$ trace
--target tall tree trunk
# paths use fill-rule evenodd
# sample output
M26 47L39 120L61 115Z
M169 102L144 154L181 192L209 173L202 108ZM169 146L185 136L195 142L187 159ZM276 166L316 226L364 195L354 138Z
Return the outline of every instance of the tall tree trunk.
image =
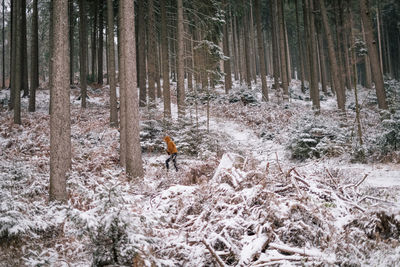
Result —
M126 98L126 94L125 87L126 89L124 74L125 63L126 55L124 54L125 34L122 34L123 29L124 25L122 19L123 5L121 0L118 7L118 18L117 23L118 31L117 29L118 41L118 72L119 86L120 90L119 91L120 107L119 111L120 115L120 126L119 130L120 134L120 165L126 169L126 159L127 149L126 142L127 144L126 115L127 115L125 102Z
M240 84L241 86L244 79L243 65L245 64L242 60L241 54L240 51L242 51L241 46L241 28L239 25L238 19L237 17L234 19L235 23L236 27L235 27L237 39L237 46L238 52L237 50L238 64L239 78Z
M360 0L360 8L362 20L364 25L366 41L367 41L368 53L370 57L371 63L371 68L375 85L377 98L378 98L378 105L380 109L386 109L388 108L386 100L386 94L384 89L384 85L382 72L380 67L378 54L376 46L376 42L374 39L372 27L372 23L370 15L370 9L367 4L366 0Z
M188 70L187 72L188 88L189 91L193 91L193 43L191 26L189 25L187 25L188 33L190 37L187 41L187 48L188 52L187 59L187 64Z
M260 73L262 85L262 97L263 101L267 101L269 100L266 79L265 61L263 60L265 59L264 54L264 45L262 32L261 27L261 18L260 11L261 9L260 0L255 0L255 14L257 31L257 35L258 49L260 61Z
M249 17L248 15L249 11L248 11L244 0L243 2L245 15L244 16L243 21L244 47L245 55L244 53L244 58L246 69L246 83L249 88L251 88L251 78L252 80L251 74L250 57L251 57L250 53L250 49L249 30Z
M336 55L334 45L332 33L329 23L326 9L325 4L325 0L320 0L322 20L327 41L328 45L328 52L330 65L333 78L333 83L335 86L335 92L336 90L338 108L343 111L345 111L345 94L344 89L340 80L340 76L338 68L338 64L336 59Z
M79 0L80 22L80 30L79 34L80 50L80 75L81 97L81 106L82 108L86 108L87 85L87 19L86 4L86 0Z
M124 58L123 63L124 65L122 69L124 82L121 84L126 88L123 88L125 99L121 101L121 105L125 105L126 135L125 145L126 147L126 171L129 177L143 177L144 174L139 133L139 111L136 72L136 53L135 30L134 5L133 1L127 0L121 0L120 4L122 5L121 24L121 35L123 41L121 44L122 54Z
M147 52L148 58L148 84L149 106L150 108L154 108L156 105L156 90L155 86L156 66L156 56L155 52L156 48L155 35L155 21L153 0L148 0L148 29L147 33L148 39L148 48Z
M257 69L257 64L255 46L254 28L253 21L253 12L252 1L249 1L249 21L248 19L249 27L249 39L250 45L249 49L250 53L250 63L251 81L252 79L256 85L257 82L257 77L256 79L257 72L256 67Z
M73 0L69 0L69 43L70 51L69 49L70 61L70 67L69 65L70 71L70 83L71 85L74 84L74 28L75 24L74 21L75 21L74 17Z
M310 90L314 109L319 110L320 108L319 92L318 79L318 72L317 47L316 38L314 7L313 0L307 0L309 5L308 8L308 12L310 32L310 44L311 52L310 50L311 58L311 83Z
M48 79L49 81L49 85L52 84L52 76L53 78L52 71L52 61L53 63L52 56L53 48L54 44L53 39L54 34L53 25L53 14L54 16L53 7L53 3L51 0L50 5L50 17L49 21L50 23L48 35L49 43L49 56L48 63L49 69L48 73L49 77ZM52 101L51 102L52 92L51 87L49 87L50 100L49 107L49 111L48 109L49 114L51 113L51 109Z
M286 21L284 18L284 22L285 38L285 49L287 64L287 73L288 85L290 85L292 77L291 66L291 62L290 49L287 34L287 30Z
M167 30L167 21L165 0L160 0L161 23L161 30L162 62L162 66L163 88L164 110L164 118L171 118L171 99L170 94L169 71L169 60Z
M157 32L156 37L157 35L156 50L156 78L157 94L157 98L161 99L162 98L161 81L161 47L159 35Z
M21 1L16 1L15 7L16 11L15 17L15 22L14 26L16 31L15 42L15 55L14 53L15 58L14 71L15 71L13 83L12 83L14 94L13 108L14 110L14 124L21 124L21 98L22 76L23 76L22 63L22 32L21 28L22 26L22 5Z
M230 21L232 32L233 54L232 52L233 59L234 73L234 77L235 81L239 80L238 64L237 45L237 38L236 31L235 20L236 19L232 18L232 12L230 12L230 17L231 15Z
M110 126L114 127L118 127L118 115L117 104L116 87L115 58L114 35L114 9L112 0L107 0L107 50L108 60L107 58L108 66L108 79L110 87Z
M180 118L183 118L185 114L185 98L184 75L184 32L183 9L183 0L177 0L177 10L178 14L177 21L177 42L178 46L177 65L178 76L177 87L178 114Z
M38 37L38 0L33 0L32 7L33 7L32 20L32 30L31 59L31 77L29 105L28 109L31 113L35 111L35 105L36 91L39 86L39 60Z
M274 0L276 7L278 11L279 29L279 48L280 52L281 70L281 78L283 91L284 99L288 100L289 95L288 88L287 64L285 48L286 48L285 43L284 22L284 18L282 0Z
M341 0L340 13L340 17L342 32L341 30L342 36L341 34L342 46L342 51L344 55L344 66L346 81L346 85L349 90L352 88L351 70L351 66L349 55L349 47L348 43L349 43L348 39L349 33L349 25L348 16L345 15L344 10L345 8L342 2Z
M9 85L10 91L10 99L8 105L9 110L12 110L15 96L14 95L14 88L13 84L15 79L15 55L16 33L16 18L15 20L16 14L16 1L12 1L10 4L11 9L10 10L10 22L11 26L10 33L10 42L11 40L10 49L10 81Z
M366 88L372 89L372 79L371 66L369 56L367 53L364 57L365 73L365 84ZM361 25L363 37L363 41L366 43L365 31L364 28L363 23L361 20Z
M97 27L98 7L98 0L93 0L92 6L93 10L92 33L91 55L91 68L92 66L91 73L91 79L93 83L96 81L96 56L97 36Z
M146 67L146 27L145 16L146 12L145 5L145 1L138 1L138 53L139 67L138 71L139 75L138 77L139 87L139 106L142 107L146 106L147 102L146 78L147 74Z
M5 86L5 5L4 0L2 2L2 87L4 90Z
M298 58L299 63L298 65L300 68L301 90L304 94L305 91L304 82L304 64L302 54L302 49L301 45L302 43L300 40L299 18L298 13L298 0L295 0L296 19L296 23L297 39Z
M103 0L98 0L99 2L99 26L98 45L98 57L97 62L98 64L97 69L98 73L97 78L97 83L101 85L103 83L103 38L104 18L103 14L104 4Z
M323 38L322 33L322 29L318 29L321 31L317 34L318 38L318 45L319 57L321 76L321 82L322 90L326 95L327 93L327 81L326 62L325 55Z
M53 27L55 35L54 37L52 73L53 77L50 86L53 93L51 99L52 105L50 120L50 186L49 188L50 200L61 201L65 202L68 198L66 188L66 175L71 163L71 146L70 99L69 69L68 16L68 2L63 0L54 0L53 17Z
M280 67L279 60L278 41L277 24L278 24L277 17L277 9L276 0L272 0L274 1L269 1L270 3L270 8L272 11L271 21L272 33L272 41L273 69L274 83L274 87L277 91L280 87L279 84L280 70L279 72Z
M230 89L232 88L231 65L231 56L229 50L229 40L228 23L228 19L226 15L225 18L225 24L223 27L223 51L225 56L229 58L230 59L224 60L225 84L225 93L228 94ZM226 0L224 0L223 5L225 6L223 7L226 12L227 15L228 11L228 7L226 3Z
M381 19L380 12L379 3L378 1L378 6L376 9L376 13L377 33L378 43L379 59L380 69L383 76L384 71L383 64L382 47L381 36ZM360 4L361 6L361 1Z
M29 95L28 68L28 60L25 60L28 58L27 47L27 29L26 8L26 0L21 0L21 34L22 42L21 47L22 51L21 53L22 59L21 57L22 63L22 83L23 97L28 97Z

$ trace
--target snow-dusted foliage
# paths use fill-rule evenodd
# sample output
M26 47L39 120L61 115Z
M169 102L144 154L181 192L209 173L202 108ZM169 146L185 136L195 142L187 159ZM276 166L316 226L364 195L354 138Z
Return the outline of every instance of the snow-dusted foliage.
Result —
M321 266L332 265L355 266L395 266L400 260L400 244L399 169L397 165L383 164L349 164L349 156L355 148L354 112L351 108L345 115L337 114L335 100L328 95L323 103L320 116L313 114L296 81L292 81L292 92L303 96L283 105L280 96L271 90L269 103L262 102L259 87L243 88L236 84L230 95L224 96L221 89L189 95L186 120L178 122L174 104L171 122L162 120L162 105L153 110L141 111L141 140L145 172L143 179L130 180L119 165L119 130L108 127L108 87L89 91L88 110L82 111L77 100L79 90L72 89L71 106L72 133L72 167L67 178L68 202L64 204L48 202L49 161L48 90L38 90L38 112L31 114L24 113L22 126L12 125L12 113L0 106L0 266L102 266L106 265L147 266L261 266L276 265ZM363 151L370 153L369 148L375 150L380 137L384 137L379 113L367 103L371 92L360 88L360 97L364 144ZM171 135L179 150L178 160L179 172L165 170L164 162L167 157L163 140L164 135ZM312 143L305 154L312 155L303 161L291 160L289 144L297 145L296 140ZM391 110L385 120L394 120L397 113ZM209 132L207 132L207 103L210 110ZM352 107L353 98L348 93L348 103ZM27 104L27 99L23 99L23 111ZM6 99L1 91L0 99Z
M309 158L319 158L323 156L331 157L343 154L346 149L346 146L349 142L348 130L342 122L341 126L337 121L319 117L312 117L308 116L300 119L294 128L291 142L289 146L292 158L302 160Z

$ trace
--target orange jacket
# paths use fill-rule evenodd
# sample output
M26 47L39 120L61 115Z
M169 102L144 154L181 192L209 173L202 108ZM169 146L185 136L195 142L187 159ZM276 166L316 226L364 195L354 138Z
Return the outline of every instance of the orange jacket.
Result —
M171 139L169 136L165 136L164 141L166 142L167 146L167 152L168 154L172 154L177 153L177 149L175 144Z

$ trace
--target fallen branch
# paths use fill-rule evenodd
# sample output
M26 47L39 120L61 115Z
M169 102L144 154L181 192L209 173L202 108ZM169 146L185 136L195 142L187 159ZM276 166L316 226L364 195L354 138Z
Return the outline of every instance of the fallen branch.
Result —
M362 183L363 183L369 174L367 174L369 173L365 174L363 178L355 185L355 189L356 188Z
M382 202L385 203L395 205L397 206L399 204L397 203L385 200L370 196L366 196L364 197L360 200L357 202L359 203L367 199L369 199Z
M284 245L282 245L274 243L270 243L268 247L273 248L286 253L297 254L304 256L311 257L319 257L323 256L322 253L318 252L314 252L309 250L308 251L305 249L295 248Z
M327 168L325 169L328 174L328 176L336 186L337 184L337 183L332 175L328 169Z
M300 261L304 259L304 257L300 256L284 256L280 257L273 257L256 262L250 266L257 267L267 266L273 264L279 264L281 260L282 261Z
M295 168L296 167L294 167L290 169L287 173L286 177L289 177L292 171L296 174L293 177L297 180L301 182L308 187L310 187L310 186L301 176L297 171Z
M203 239L200 241L205 245L207 249L217 262L221 267L225 267L225 265L221 258L220 258L212 248L206 241L207 240Z
M292 188L294 186L291 184L290 184L286 185L287 186L281 188L274 191L274 193L278 193L283 192Z

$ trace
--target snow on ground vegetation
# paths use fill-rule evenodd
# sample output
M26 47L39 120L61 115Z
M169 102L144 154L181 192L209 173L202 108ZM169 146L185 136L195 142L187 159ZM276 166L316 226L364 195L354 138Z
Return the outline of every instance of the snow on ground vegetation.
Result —
M336 265L359 266L394 266L400 262L400 166L400 135L399 82L386 81L390 105L390 111L379 113L373 91L359 87L363 145L358 141L352 90L347 92L347 114L340 114L336 111L334 95L321 95L321 111L319 115L312 111L309 99L300 90L298 81L292 81L290 103L283 103L278 94L270 91L270 103L260 102L260 89L257 84L251 90L236 84L228 96L218 88L210 95L205 92L189 93L186 121L165 121L162 117L162 104L155 110L141 109L141 141L146 175L143 179L128 179L119 164L119 131L108 126L108 87L89 90L88 109L80 110L79 88L71 89L71 105L73 164L67 180L69 199L67 204L51 203L48 199L49 164L49 139L48 90L38 91L38 111L31 114L23 112L22 126L12 124L12 113L6 109L7 90L0 92L0 245L0 266L102 266L109 265L144 266L316 266ZM167 157L162 139L165 134L171 135L177 143L179 172L165 170L164 162ZM206 103L210 105L210 121L207 127ZM27 110L27 99L23 99L23 110Z

